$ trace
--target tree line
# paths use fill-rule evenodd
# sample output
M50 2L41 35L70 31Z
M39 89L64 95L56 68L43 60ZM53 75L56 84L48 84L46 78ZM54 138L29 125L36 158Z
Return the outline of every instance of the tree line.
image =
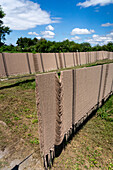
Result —
M18 38L17 43L16 41L16 46L12 45L13 44L7 45L5 43L5 36L6 34L10 34L11 31L9 27L5 27L2 20L5 15L5 14L1 8L0 6L0 52L24 52L41 53L51 53L70 52L74 52L78 51L79 52L96 51L112 51L113 53L113 42L110 42L106 45L102 45L104 46L97 45L92 47L90 43L85 42L80 44L73 41L69 41L68 39L61 42L49 41L43 38L42 38L39 40L36 38L33 39L25 37L24 38L22 37Z
M39 40L36 38L33 39L24 37L25 38L19 37L16 43L17 45L15 46L11 44L12 45L8 45L2 44L0 48L0 52L22 52L43 53L49 53L70 52L74 52L78 51L79 52L96 51L112 51L113 53L113 43L111 42L110 42L106 45L101 46L99 45L93 46L93 48L90 44L90 43L85 42L80 44L73 41L66 40L61 42L49 41L48 41L45 39L41 39Z

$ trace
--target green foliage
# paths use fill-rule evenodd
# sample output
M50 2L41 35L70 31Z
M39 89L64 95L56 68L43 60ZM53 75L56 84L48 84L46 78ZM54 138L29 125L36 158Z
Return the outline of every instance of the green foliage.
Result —
M1 20L5 15L5 14L2 10L0 5L0 47L3 45L5 40L6 40L5 37L6 34L10 34L11 30L9 29L10 28L3 25L3 21ZM3 41L3 42L2 43L2 41Z
M22 37L18 39L16 45L17 43L17 47L19 47L22 52L31 52L35 53L36 52L43 53L41 52L46 53L68 52L85 51L91 51L91 45L88 43L84 43L80 44L76 43L73 41L66 40L62 42L58 42L52 41L54 42L48 41L45 39L36 40L36 38L32 39L24 37L23 39Z
M37 123L38 123L38 119L34 119L33 121L32 119L32 124Z
M33 82L29 82L22 84L24 83L20 83L19 87L25 90L28 89L35 89L36 85L35 81Z
M30 143L35 144L39 144L39 142L38 138L34 138L36 139L30 140Z
M107 121L113 122L113 96L111 96L111 98L107 101L103 107L98 110L97 115L101 117L101 118L106 120Z

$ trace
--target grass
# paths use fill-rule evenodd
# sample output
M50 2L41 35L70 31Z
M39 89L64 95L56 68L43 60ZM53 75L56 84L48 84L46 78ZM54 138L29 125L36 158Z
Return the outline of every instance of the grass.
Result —
M11 148L11 151L12 149L14 153L11 152L11 153L10 157L7 153L7 156L2 160L0 160L0 170L4 165L4 163L7 159L9 162L7 163L10 163L12 158L13 160L18 158L16 157L24 158L30 154L32 150L36 151L39 147L38 125L38 120L36 107L35 90L35 81L32 81L34 82L21 83L17 86L0 90L0 150L3 151L7 148ZM18 148L22 148L22 153L24 150L25 154L26 155L20 156L19 153L16 156L15 154L16 150L15 151L14 147L17 147L15 143L20 143L21 140L23 140L25 144L19 144ZM39 158L39 151L37 154ZM14 159L13 155L15 155Z

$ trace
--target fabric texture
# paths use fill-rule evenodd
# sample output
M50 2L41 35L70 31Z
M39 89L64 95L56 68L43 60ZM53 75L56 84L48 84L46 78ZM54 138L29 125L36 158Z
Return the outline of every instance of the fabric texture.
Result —
M13 75L24 74L28 74L42 72L47 72L52 70L56 70L64 68L73 67L79 65L81 65L95 62L98 60L108 59L113 60L113 52L103 51L96 51L92 52L78 52L60 53L38 53L34 54L30 53L0 53L0 77L8 76Z
M63 98L62 102L63 110L63 134L67 136L68 138L69 134L69 133L72 129L72 118L73 106L72 108L73 104L73 70L69 70L67 71L63 71L62 70L61 75L62 91L63 95L62 94Z
M97 104L98 95L99 91L99 86L100 74L100 70L101 72L100 66L95 66L97 67L93 67L80 69L75 70L75 77L74 75L75 81L75 88L76 88L74 96L75 96L75 104L74 102L75 108L75 113L74 111L75 116L75 120L74 122L75 124L84 116Z
M42 57L44 69L44 71L57 70L57 65L55 55L54 53L42 53L40 54Z
M49 74L45 74L37 75L36 78L36 93L37 109L39 120L39 126L40 144L41 152L45 155L49 154L50 150L53 150L54 148L55 140L56 132L55 134L56 128L56 112L57 108L56 97L57 93L56 92L56 85L55 73L47 73Z
M81 65L86 64L86 52L80 52L81 64Z
M67 69L69 67L74 67L74 61L75 63L74 58L74 54L72 53L64 53L64 54L66 65Z
M27 58L28 60L26 53L10 53L12 54L8 53L4 53L5 60L7 68L8 74L9 75L13 75L22 74L29 73L28 61Z
M2 77L6 76L5 65L3 57L3 56L0 52L0 77Z
M75 70L67 70L61 72L60 79L55 72L37 75L36 78L36 98L37 108L39 123L39 128L40 146L41 154L44 159L44 164L46 168L53 157L54 157L55 153L55 146L60 146L63 141L64 137L67 141L74 130L85 120L87 116L91 114L91 112L101 106L103 100L105 101L109 95L113 94L113 62L112 64L108 64L91 67L77 69Z
M105 89L104 98L108 96L112 91L113 81L113 63L109 64L108 63L106 70L106 80Z

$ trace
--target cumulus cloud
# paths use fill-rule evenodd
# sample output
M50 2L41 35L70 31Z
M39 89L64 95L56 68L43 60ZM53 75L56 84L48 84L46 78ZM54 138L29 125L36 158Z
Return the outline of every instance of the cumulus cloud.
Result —
M36 37L36 38L40 40L42 38L40 36Z
M50 31L41 31L41 34L43 38L52 38L50 39L54 38L55 34L54 32Z
M46 28L46 30L50 30L53 31L54 29L54 27L50 25L49 24Z
M71 40L80 40L81 38L77 36L73 37L72 36Z
M87 7L94 6L98 5L103 6L110 4L113 4L113 0L86 0L85 2L81 2L76 5L79 6L86 8Z
M71 33L71 35L82 34L91 34L95 32L94 30L82 29L78 28L74 28Z
M107 34L102 36L96 34L94 35L90 38L85 40L85 42L88 42L95 45L98 44L103 45L108 43L109 42L113 42L113 32L109 33L111 34Z
M106 23L101 25L102 27L106 27L113 26L113 23Z
M38 35L36 36L40 35L35 32L28 32L29 35Z
M6 15L3 20L3 21L5 25L10 27L13 30L27 30L27 29L36 27L37 25L41 25L53 23L58 23L59 20L58 19L52 20L49 13L41 9L39 4L37 3L35 3L29 0L1 0L0 3L1 6Z

